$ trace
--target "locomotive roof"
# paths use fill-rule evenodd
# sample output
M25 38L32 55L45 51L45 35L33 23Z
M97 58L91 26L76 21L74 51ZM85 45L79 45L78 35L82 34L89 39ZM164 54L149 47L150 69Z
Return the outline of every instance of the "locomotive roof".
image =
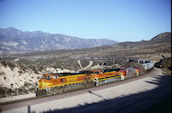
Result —
M115 68L117 69L106 69L102 72L106 72L115 71L120 71L120 68Z
M77 73L55 73L43 74L46 76L66 76L70 75L83 74L90 74L94 72L91 71L81 71Z
M93 74L95 72L102 72L101 70L93 70L91 71L82 71L75 73L55 73L43 74L46 76L67 76L71 75L84 74ZM118 68L116 69L104 69L103 72L107 72L114 71L120 71L120 69Z

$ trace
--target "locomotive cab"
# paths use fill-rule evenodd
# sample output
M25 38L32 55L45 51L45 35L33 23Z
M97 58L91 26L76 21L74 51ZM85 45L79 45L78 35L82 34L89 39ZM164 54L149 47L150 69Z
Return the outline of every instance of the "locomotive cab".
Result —
M55 78L54 77L52 74L44 74L43 76L39 81L38 88L41 89L45 89L51 87L52 83L51 80Z
M41 79L44 79L49 80L53 78L53 76L52 75L44 74Z

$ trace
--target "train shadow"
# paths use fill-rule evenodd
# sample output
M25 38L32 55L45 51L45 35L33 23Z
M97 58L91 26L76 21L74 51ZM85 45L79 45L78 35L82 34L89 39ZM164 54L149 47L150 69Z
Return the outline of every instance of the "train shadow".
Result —
M135 94L129 95L120 95L122 96L117 98L111 99L106 99L102 97L102 96L90 91L88 93L92 94L102 99L102 101L94 103L88 104L90 103L86 103L83 105L79 105L75 107L71 108L59 109L50 109L46 111L42 111L41 113L141 113L171 113L172 109L171 111L171 76L154 76L154 78L157 78L153 81L146 81L147 83L156 85L157 87L151 90L149 90ZM31 111L29 106L28 109L28 113L35 113L35 111Z

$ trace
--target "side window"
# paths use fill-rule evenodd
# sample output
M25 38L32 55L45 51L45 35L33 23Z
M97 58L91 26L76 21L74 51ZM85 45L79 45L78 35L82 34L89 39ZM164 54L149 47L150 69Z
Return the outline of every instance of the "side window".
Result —
M52 77L53 76L47 76L46 79L50 80Z
M99 74L99 72L95 72L95 74Z
M53 79L58 79L58 76L53 76Z
M53 79L58 79L58 76L53 76Z

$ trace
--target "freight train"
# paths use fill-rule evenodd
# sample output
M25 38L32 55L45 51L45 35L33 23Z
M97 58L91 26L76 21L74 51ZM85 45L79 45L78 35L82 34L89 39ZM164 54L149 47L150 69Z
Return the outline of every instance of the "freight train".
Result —
M97 86L113 82L123 80L140 75L142 70L149 70L154 67L151 65L147 66L149 65L146 63L151 63L149 62L142 62L142 67L133 67L121 68L113 69L115 68L105 69L101 69L86 71L82 71L75 73L54 73L44 74L40 80L36 89L36 96L47 95L51 95L66 92L79 89L93 87L93 86Z

